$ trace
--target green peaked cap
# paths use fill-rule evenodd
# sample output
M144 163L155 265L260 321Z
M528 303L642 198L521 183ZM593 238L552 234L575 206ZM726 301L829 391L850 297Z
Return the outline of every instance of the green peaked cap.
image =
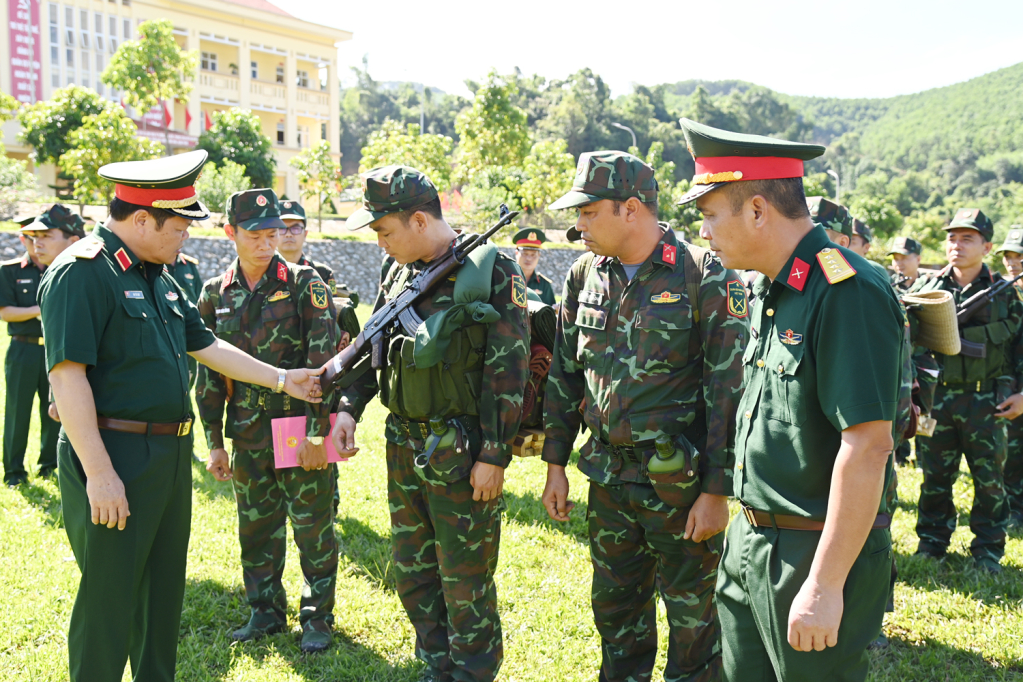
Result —
M974 208L964 208L958 210L950 224L943 229L946 231L962 228L975 230L981 234L987 242L993 239L994 227L992 221L980 209Z
M803 175L802 162L822 155L827 150L824 146L790 141L758 135L738 133L707 126L682 117L680 123L687 143L687 147L696 164L693 186L680 200L678 204L685 204L729 182L799 177Z
M523 228L514 234L512 240L516 247L523 248L532 248L539 249L543 243L548 241L543 230L536 228Z
M398 165L392 165L373 169L362 175L362 195L363 205L346 220L346 227L350 230L355 230L365 226L389 214L421 206L435 199L439 196L436 188L430 179L423 173L411 167Z
M891 248L888 252L888 255L896 254L909 255L920 255L922 252L922 245L916 240L911 237L900 236L896 237Z
M58 229L70 236L85 237L85 221L80 215L72 213L67 207L61 204L55 204L36 217L16 221L22 225L20 232L44 231L51 229Z
M996 251L996 253L1007 251L1023 254L1023 226L1019 225L1012 225L1009 230L1003 243Z
M848 210L843 206L824 197L815 196L806 198L807 206L812 220L827 229L833 230L851 238L853 233L853 220Z
M306 212L299 202L291 200L280 201L281 213L281 219L292 219L301 220L305 223L306 217Z
M280 203L276 194L272 189L265 188L240 191L231 195L226 202L225 212L228 217L227 223L244 230L251 231L285 227L281 215Z
M101 167L97 173L100 177L115 183L115 195L128 203L162 209L191 220L206 220L209 216L209 212L194 190L194 184L208 158L207 150L196 150L185 153L157 159L111 163Z

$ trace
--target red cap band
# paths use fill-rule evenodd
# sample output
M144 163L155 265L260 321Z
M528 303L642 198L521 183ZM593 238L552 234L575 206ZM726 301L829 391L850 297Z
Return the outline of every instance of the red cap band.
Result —
M152 206L154 201L166 200L173 201L178 201L198 198L194 186L174 189L145 189L117 184L115 184L115 196L123 201L140 206Z
M694 183L701 175L734 174L733 178L710 181L761 180L802 177L804 173L804 165L801 159L778 157L749 157L728 156L724 157L708 157L695 159L695 168Z

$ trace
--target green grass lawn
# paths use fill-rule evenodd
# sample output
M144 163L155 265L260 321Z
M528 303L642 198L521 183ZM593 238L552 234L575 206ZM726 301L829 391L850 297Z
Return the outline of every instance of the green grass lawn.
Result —
M186 682L209 680L284 682L302 680L415 681L422 669L413 654L414 635L395 593L389 546L382 430L383 408L374 401L359 431L362 450L354 462L340 467L341 510L337 524L340 549L335 646L323 655L301 655L296 608L302 582L292 544L286 571L291 631L255 643L231 644L230 632L248 619L239 564L234 501L229 483L216 483L198 462L194 466L192 535L178 662L178 679ZM992 578L973 572L968 555L968 514L962 513L949 558L941 563L910 557L917 543L913 529L920 474L913 468L900 469L902 501L893 529L900 571L895 613L885 619L891 648L874 656L872 680L907 681L1023 680L1023 619L1019 613L1023 590L1023 542L1018 532L1010 538L1003 576ZM576 469L569 472L576 506L570 525L554 525L539 505L546 465L534 459L515 461L507 472L507 506L497 580L505 641L503 680L548 682L596 679L600 653L589 605L590 568L584 527L586 483ZM0 493L0 681L45 681L66 680L66 631L79 577L62 525L60 499L56 482L36 480L33 473L29 485ZM968 510L973 490L966 472L954 486L958 509ZM659 614L661 649L657 670L663 669L666 642L663 608ZM38 426L34 427L28 458L31 472L37 455ZM207 450L200 435L194 449L204 457ZM7 335L0 340L0 352L6 353Z

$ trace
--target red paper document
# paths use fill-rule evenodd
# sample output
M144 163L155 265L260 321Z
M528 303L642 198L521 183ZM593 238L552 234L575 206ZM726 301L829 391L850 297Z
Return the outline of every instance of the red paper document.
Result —
M296 417L276 418L271 420L275 464L275 468L288 468L298 466L297 459L298 448L306 436L306 417L301 415ZM329 434L324 439L328 462L347 462L349 458L343 458L336 452ZM336 414L330 414L330 422L332 428L336 420Z

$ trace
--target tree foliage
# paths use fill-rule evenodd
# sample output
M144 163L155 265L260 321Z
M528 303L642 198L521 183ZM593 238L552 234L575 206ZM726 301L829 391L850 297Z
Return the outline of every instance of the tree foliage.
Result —
M4 92L0 91L0 123L13 119L17 114L17 112L21 105L16 98Z
M41 101L21 108L17 115L21 128L19 140L33 148L33 157L37 163L57 163L60 158L70 147L69 137L72 132L81 126L85 118L105 110L107 102L93 90L72 85L55 91L50 99Z
M379 129L370 134L366 146L362 148L359 172L364 172L377 167L394 164L411 166L425 173L435 184L439 191L447 191L451 186L452 173L451 158L454 142L449 136L430 134L420 134L419 124L405 124L387 119Z
M28 171L26 162L3 155L2 145L0 145L0 220L14 218L18 202L28 200L34 195L36 186L35 177Z
M101 76L104 83L124 93L124 102L141 112L145 112L163 101L170 101L187 96L193 88L192 80L199 64L197 52L181 50L173 35L173 23L168 19L145 21L138 26L139 39L125 41L118 48Z
M205 165L195 184L195 188L200 198L211 211L226 213L226 207L227 201L232 194L252 188L251 180L245 175L245 167L230 160L224 160L220 166L210 162Z
M322 232L322 219L323 207L339 194L346 182L339 166L331 156L329 142L321 141L316 145L305 150L292 159L289 164L296 169L303 198L318 198L318 229Z
M522 169L525 179L518 192L522 205L534 213L539 213L556 200L570 190L573 182L575 167L575 161L571 154L567 153L567 143L563 140L544 141L533 144L529 153L524 160Z
M219 167L229 160L244 167L246 176L251 180L253 187L259 188L272 187L276 172L276 160L270 139L263 134L261 121L258 116L248 109L232 109L227 111L212 113L212 127L200 134L196 149L206 149L209 153L209 161Z
M455 124L460 140L458 160L461 178L468 179L490 167L519 167L530 149L530 138L526 113L512 101L518 92L515 84L491 71L486 82L476 90L471 107L458 115Z

